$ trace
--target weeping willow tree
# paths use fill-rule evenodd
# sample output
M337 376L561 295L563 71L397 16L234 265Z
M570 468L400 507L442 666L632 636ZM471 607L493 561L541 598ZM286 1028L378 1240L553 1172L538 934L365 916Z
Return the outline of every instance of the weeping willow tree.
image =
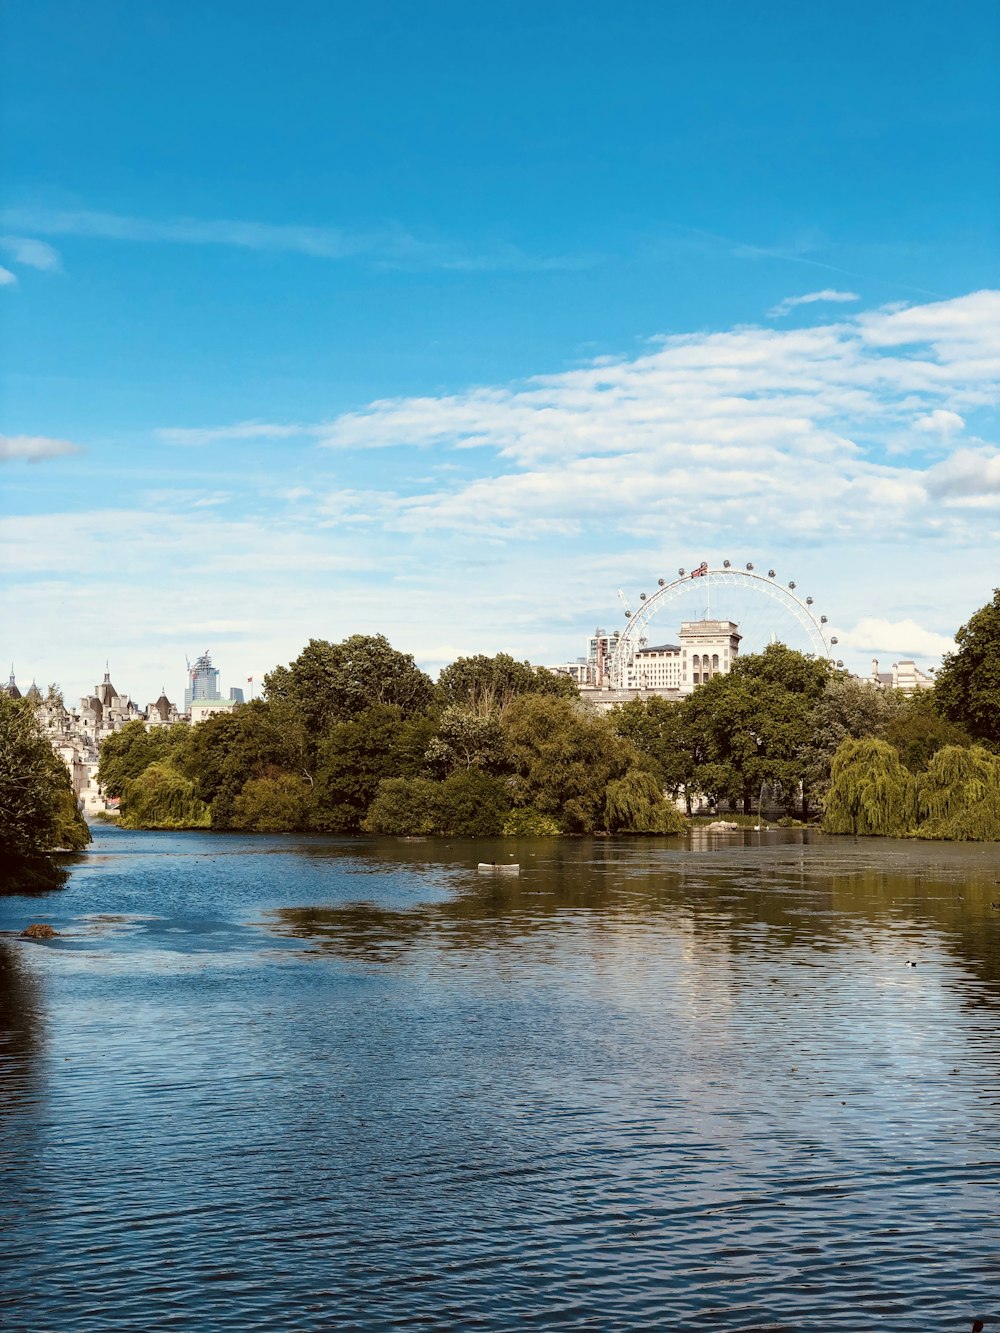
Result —
M872 739L843 741L834 755L831 772L831 783L826 800L822 826L826 832L842 834L899 836L912 831L917 821L917 791L915 778L903 765L895 748L883 741Z
M953 840L1000 841L1000 759L980 747L967 748L951 745L937 751L921 778L919 788L919 804L922 821L917 830L918 836Z
M606 824L609 832L652 834L677 834L685 828L685 821L682 815L665 800L661 785L651 773L633 768L627 771L622 778L609 782L606 791L605 806Z
M150 765L137 777L126 781L122 787L120 807L120 823L126 828L161 829L210 828L209 807L195 795L194 783L165 760Z

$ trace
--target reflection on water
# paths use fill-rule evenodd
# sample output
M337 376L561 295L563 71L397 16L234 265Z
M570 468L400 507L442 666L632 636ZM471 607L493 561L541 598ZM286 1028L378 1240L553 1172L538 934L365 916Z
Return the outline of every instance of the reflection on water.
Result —
M375 842L104 832L66 891L43 906L61 936L45 944L0 939L0 1174L0 1254L5 1261L0 1326L51 1330L427 1328L922 1330L969 1327L975 1314L997 1314L1000 933L998 849L825 839L796 832L517 844L520 877L477 876L476 863L509 857L510 843ZM0 932L40 918L38 901L0 901Z

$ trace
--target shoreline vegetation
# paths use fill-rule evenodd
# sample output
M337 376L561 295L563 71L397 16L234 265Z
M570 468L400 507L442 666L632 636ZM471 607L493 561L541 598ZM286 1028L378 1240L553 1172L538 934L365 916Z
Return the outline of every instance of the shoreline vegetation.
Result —
M60 887L69 875L62 862L65 854L80 852L91 841L91 833L79 810L68 770L54 751L39 722L31 700L13 698L0 691L0 892L36 892Z
M312 639L295 660L265 676L264 697L198 724L151 731L134 722L103 743L99 779L107 794L119 798L123 827L465 837L679 833L697 810L759 822L763 806L771 823L817 823L831 833L1000 840L1000 591L956 635L957 651L946 658L934 689L909 697L877 687L779 644L737 660L730 672L707 681L684 700L636 699L602 715L580 700L572 681L502 655L461 658L444 669L436 684L382 636L353 636L338 644Z
M572 681L503 654L460 658L442 671L436 684L383 636L354 635L338 643L312 639L293 662L267 673L263 697L197 723L150 729L133 721L102 744L98 781L119 804L118 824L131 829L461 837L676 834L703 817L742 824L816 825L833 834L1000 841L1000 594L956 633L957 651L945 657L934 688L909 697L870 684L778 643L737 660L729 674L714 677L679 702L649 696L600 713L581 700ZM54 848L79 851L91 838L73 797L67 772L43 736L30 701L0 696L0 882L60 883Z

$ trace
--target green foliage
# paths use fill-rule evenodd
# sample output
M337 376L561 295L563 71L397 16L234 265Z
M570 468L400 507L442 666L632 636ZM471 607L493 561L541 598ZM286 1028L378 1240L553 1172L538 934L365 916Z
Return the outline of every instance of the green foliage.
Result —
M351 719L332 725L317 747L312 821L312 827L321 832L348 833L356 832L382 781L389 777L417 776L423 766L423 755L432 733L432 725L427 718L406 718L400 706L375 703Z
M518 807L510 811L505 818L502 830L504 836L527 838L559 836L561 832L558 822L552 817L529 807Z
M915 778L903 765L896 750L885 741L873 739L843 741L835 754L832 766L831 783L825 806L823 825L825 831L838 834L901 836L912 831L917 820L917 791Z
M363 830L370 833L397 835L432 835L456 837L491 837L501 833L511 804L506 782L475 769L455 773L443 781L419 777L387 779L383 781L362 825Z
M729 674L736 679L762 683L779 687L791 695L800 696L810 702L815 702L822 694L831 678L832 669L825 660L807 656L780 643L771 643L762 652L737 658Z
M607 783L623 776L638 758L632 746L619 737L608 719L592 712L586 705L559 697L525 695L510 704L503 724L512 764L514 805L528 806L555 819L564 832L591 832L604 827Z
M956 633L957 651L946 655L937 676L934 692L935 706L943 716L960 727L973 739L1000 753L1000 589L996 589L991 601L977 612Z
M174 767L193 781L196 796L211 807L212 826L218 828L238 827L233 822L236 799L249 779L273 774L275 770L286 771L308 780L303 722L293 707L256 700L207 718L190 728L185 728L181 744L172 755Z
M906 701L885 729L884 738L897 749L904 764L911 772L920 773L926 770L933 756L944 746L968 746L971 742L969 736L959 727L940 716L935 710L930 690L913 696Z
M936 750L919 782L919 804L922 821L917 830L918 836L953 840L1000 841L1000 759L979 746L970 748L951 745Z
M634 699L613 709L609 716L612 725L619 736L648 758L663 786L675 796L683 788L689 791L696 783L698 760L696 743L688 724L690 715L683 704L653 696L648 699Z
M163 761L186 742L190 728L185 724L147 729L142 721L134 719L102 742L97 779L107 797L120 797L127 782L139 776L150 764Z
M90 832L78 810L69 774L41 729L34 707L26 700L16 700L0 692L0 871L7 882L21 881L33 865L45 871L47 854L56 849L81 850L90 840Z
M477 768L496 775L509 770L509 758L502 729L496 715L480 713L458 705L448 705L441 715L436 734L426 750L426 761L428 769L437 776L444 777L455 771Z
M606 828L613 833L654 834L677 834L685 828L686 822L681 814L664 799L661 785L653 774L633 767L621 778L610 782L607 787L605 812Z
M248 779L233 804L231 827L240 830L271 833L290 832L303 828L307 823L312 794L312 789L303 778L287 773L277 772L271 775Z
M456 706L477 715L502 717L513 700L527 694L538 694L573 699L578 697L576 686L568 677L560 676L543 669L536 669L527 661L519 662L505 653L490 657L482 654L458 659L441 671L437 685L438 698L445 707Z
M839 673L830 677L822 693L812 705L807 720L807 737L800 751L802 779L808 792L822 800L828 790L833 757L841 743L846 739L885 738L887 729L906 707L905 697L897 691L882 689Z
M379 704L397 706L405 716L425 712L434 697L434 686L428 677L416 667L413 657L393 649L384 636L354 635L337 644L313 638L288 667L280 667L265 676L265 689L268 700L291 702L297 707L310 737L317 738L332 724L353 719L370 707Z
M120 822L123 827L138 829L182 829L205 828L210 826L209 806L197 796L194 782L185 776L166 759L151 764L140 775L125 782L121 793Z

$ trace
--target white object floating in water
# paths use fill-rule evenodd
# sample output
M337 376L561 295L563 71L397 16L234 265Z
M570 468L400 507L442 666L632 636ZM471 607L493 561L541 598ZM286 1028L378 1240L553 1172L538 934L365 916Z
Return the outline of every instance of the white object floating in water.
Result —
M519 874L520 867L518 863L499 863L491 862L489 863L478 863L478 871L481 873L490 873Z

